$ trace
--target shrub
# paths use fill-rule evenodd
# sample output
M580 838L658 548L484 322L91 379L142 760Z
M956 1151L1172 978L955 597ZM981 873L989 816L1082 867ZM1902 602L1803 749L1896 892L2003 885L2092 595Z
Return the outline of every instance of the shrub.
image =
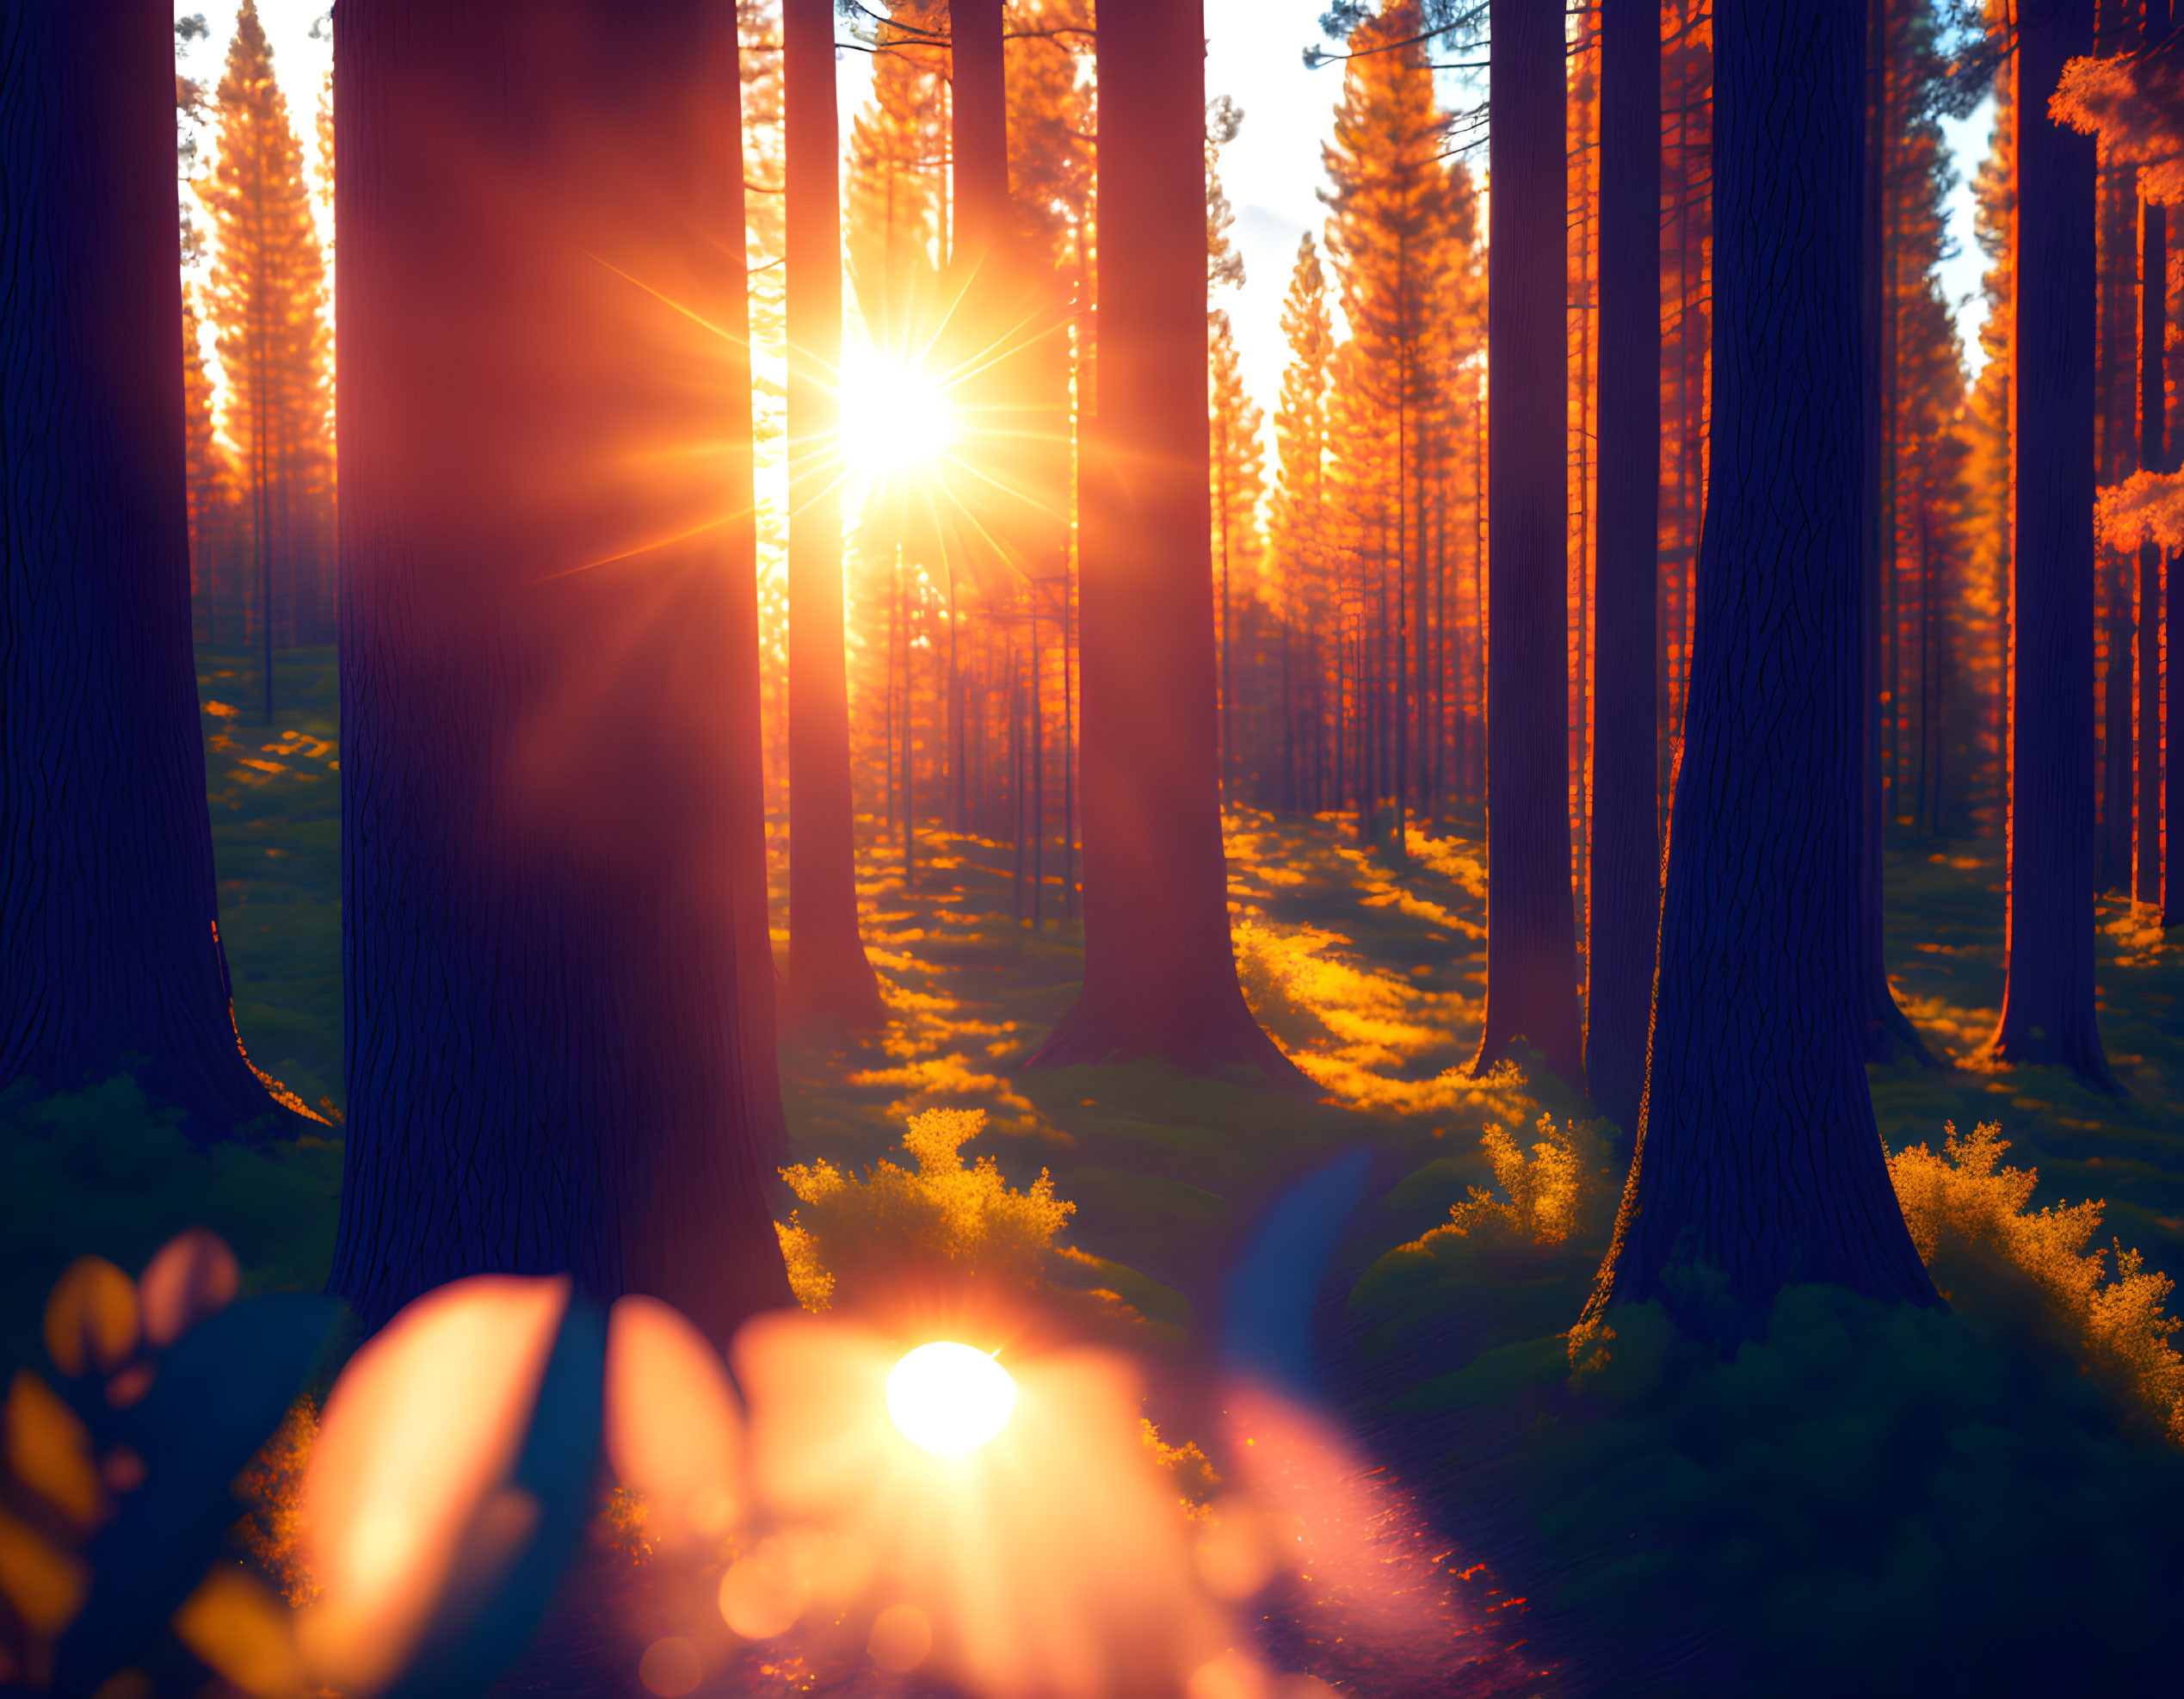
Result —
M1595 1123L1570 1121L1558 1128L1551 1115L1542 1114L1535 1127L1539 1137L1528 1158L1500 1125L1489 1125L1481 1139L1506 1198L1497 1198L1481 1188L1472 1187L1467 1198L1452 1207L1450 1221L1428 1232L1416 1243L1422 1247L1447 1237L1474 1238L1484 1242L1514 1245L1529 1242L1544 1249L1559 1247L1576 1232L1595 1227L1613 1191L1608 1151Z
M2169 1342L2181 1325L2163 1307L2175 1286L2169 1276L2144 1269L2142 1255L2115 1242L2116 1275L2107 1275L2107 1251L2084 1249L2101 1224L2103 1201L2027 1210L2038 1171L1996 1165L2009 1147L1996 1123L1980 1124L1965 1138L1949 1122L1940 1156L1921 1143L1889 1158L1891 1177L1915 1243L1928 1266L1945 1277L1953 1258L1999 1259L2029 1277L2076 1336L2088 1363L2123 1387L2176 1444L2184 1445L2184 1360Z
M966 1167L960 1148L984 1128L984 1111L934 1108L910 1118L903 1146L917 1164L914 1172L883 1158L858 1180L824 1159L780 1171L802 1206L777 1227L797 1298L808 1309L824 1310L839 1296L848 1302L871 1303L887 1288L922 1276L971 1277L1016 1288L1033 1285L1046 1274L1056 1237L1076 1206L1056 1196L1046 1170L1026 1191L1011 1189L990 1156Z

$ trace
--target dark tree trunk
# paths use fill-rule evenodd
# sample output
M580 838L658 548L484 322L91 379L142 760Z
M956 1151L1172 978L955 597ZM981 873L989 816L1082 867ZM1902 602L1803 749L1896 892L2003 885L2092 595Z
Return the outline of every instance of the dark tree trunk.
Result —
M842 269L833 8L830 0L784 0L787 211L787 429L790 446L788 704L790 955L783 995L785 1018L830 1020L854 1029L872 1029L885 1021L878 985L860 936L854 869L854 825L844 642L838 380L842 340Z
M952 130L956 252L976 262L1009 234L1009 189L1003 0L949 0L952 73Z
M175 206L171 15L137 0L28 0L0 9L0 645L7 657L0 714L0 1087L23 1078L71 1089L137 1062L145 1090L184 1110L196 1137L219 1136L269 1115L292 1128L299 1103L251 1069L236 1035L221 947L191 640L180 286Z
M1599 439L1592 807L1588 936L1587 1084L1595 1105L1627 1135L1634 1134L1642 1099L1660 911L1660 873L1654 714L1659 454L1660 18L1657 0L1603 0L1601 17Z
M1526 1039L1564 1079L1582 1078L1568 780L1565 470L1567 450L1564 59L1563 10L1534 0L1494 0L1490 98L1495 115L1490 139L1490 368L1505 377L1490 389L1489 477L1493 522L1489 536L1488 771L1488 984L1484 1028L1473 1072L1483 1072Z
M2162 725L2164 675L2162 652L2162 551L2150 542L2139 553L2138 825L2134 895L2139 903L2159 905L2164 901L2164 782ZM2168 469L2166 431L2165 312L2168 275L2166 208L2149 201L2143 207L2140 363L2140 465L2152 473ZM2169 0L2144 0L2144 42L2150 49L2168 37L2170 22Z
M1991 1053L2004 1063L2066 1064L2093 1084L2112 1088L2095 1010L2094 586L2096 142L2061 128L2046 111L2064 62L2092 47L2091 0L2028 0L2020 11L2016 485L2011 642L2009 858L2006 991Z
M1254 1022L1236 980L1219 810L1206 385L1203 10L1199 0L1102 0L1097 46L1101 263L1099 410L1085 434L1079 619L1085 965L1083 991L1027 1066L1051 1067L1153 1054L1194 1069L1248 1062L1285 1086L1310 1084Z
M1893 395L1886 211L1886 151L1889 134L1886 42L1889 0L1866 0L1864 111L1861 287L1861 379L1870 428L1864 436L1864 489L1858 695L1860 716L1857 888L1856 982L1864 1006L1861 1033L1868 1061L1889 1062L1901 1052L1928 1066L1937 1060L1897 1003L1888 976L1885 948L1883 745L1893 743L1894 697L1883 701L1883 592L1893 572L1894 545L1891 495L1894 474L1889 421ZM1891 769L1901 786L1901 761Z
M1792 9L1759 0L1725 0L1715 12L1714 410L1686 734L1671 821L1648 1091L1631 1177L1599 1299L1662 1301L1688 1331L1725 1342L1755 1331L1785 1283L1832 1282L1882 1299L1936 1302L1891 1189L1864 1071L1856 954L1863 405L1860 356L1861 61L1864 0L1817 0Z
M344 924L350 1119L333 1287L372 1325L426 1288L476 1271L570 1272L588 1294L655 1294L723 1342L747 1313L790 1299L765 1193L766 1168L782 1146L765 893L736 17L726 0L544 0L523 8L449 9L434 0L345 0L336 11L341 358Z

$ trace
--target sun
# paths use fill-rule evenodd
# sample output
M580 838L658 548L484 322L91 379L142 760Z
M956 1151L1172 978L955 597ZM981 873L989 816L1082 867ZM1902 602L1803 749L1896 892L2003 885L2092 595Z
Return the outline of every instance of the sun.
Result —
M849 476L873 485L929 471L947 455L959 427L955 405L942 376L916 359L867 350L845 362L840 389L841 449L844 469Z
M935 1342L915 1349L896 1363L885 1383L885 1399L890 1416L899 1432L913 1443L936 1455L957 1458L976 1449L996 1436L1008 1424L1018 1395L1015 1382L989 1354L955 1342Z

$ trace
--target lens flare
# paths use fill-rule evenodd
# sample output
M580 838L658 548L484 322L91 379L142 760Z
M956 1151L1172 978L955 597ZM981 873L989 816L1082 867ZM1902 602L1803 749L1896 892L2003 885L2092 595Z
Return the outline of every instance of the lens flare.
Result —
M878 481L912 473L931 466L947 452L956 430L955 410L942 375L914 360L878 354L845 365L840 395L842 460L852 476Z
M1017 1385L991 1356L970 1346L951 1342L935 1342L914 1349L897 1363L885 1381L885 1400L890 1415L900 1434L922 1449L941 1457L959 1457L988 1443L1006 1427L1017 1400Z

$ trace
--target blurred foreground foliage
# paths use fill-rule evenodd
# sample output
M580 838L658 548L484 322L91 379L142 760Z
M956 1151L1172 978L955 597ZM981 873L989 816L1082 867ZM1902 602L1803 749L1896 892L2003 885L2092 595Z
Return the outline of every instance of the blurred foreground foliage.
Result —
M25 1362L34 1356L45 1295L62 1270L81 1253L101 1255L126 1270L140 1269L158 1246L189 1226L209 1226L232 1245L242 1269L244 1294L320 1288L328 1272L338 1202L342 1148L337 1140L317 1138L195 1145L183 1131L182 1112L149 1098L133 1078L123 1072L82 1090L46 1095L23 1080L0 1092L0 1365Z

